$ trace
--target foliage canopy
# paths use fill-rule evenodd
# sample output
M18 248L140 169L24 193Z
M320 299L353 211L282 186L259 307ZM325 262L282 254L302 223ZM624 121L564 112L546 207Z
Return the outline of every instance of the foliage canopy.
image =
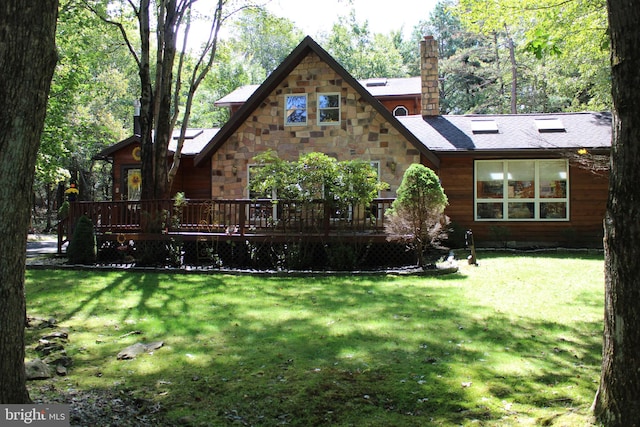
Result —
M250 186L252 191L265 197L271 197L274 193L281 199L309 202L319 199L330 201L339 206L344 206L355 203L368 204L377 196L379 191L387 189L388 184L378 181L378 172L369 162L356 160L340 161L323 153L315 152L301 155L297 161L285 161L281 159L272 151L268 151L253 158L259 167L252 168Z

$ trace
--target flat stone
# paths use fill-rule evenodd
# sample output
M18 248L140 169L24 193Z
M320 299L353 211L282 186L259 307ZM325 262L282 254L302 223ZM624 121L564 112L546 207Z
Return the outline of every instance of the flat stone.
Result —
M125 349L118 353L117 358L118 360L122 360L133 359L139 355L143 353L150 352L163 346L163 341L155 341L157 342L146 343L137 343L127 347Z

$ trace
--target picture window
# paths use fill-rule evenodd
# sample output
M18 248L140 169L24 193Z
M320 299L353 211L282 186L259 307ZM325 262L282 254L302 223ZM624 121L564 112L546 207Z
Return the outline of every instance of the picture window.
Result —
M475 161L475 221L520 221L525 220L556 221L569 219L568 175L568 162L563 159L555 160L507 160Z

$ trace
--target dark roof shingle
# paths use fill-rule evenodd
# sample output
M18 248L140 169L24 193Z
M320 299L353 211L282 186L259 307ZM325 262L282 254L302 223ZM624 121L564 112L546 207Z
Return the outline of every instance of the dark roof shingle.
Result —
M598 149L609 149L611 145L611 115L607 113L583 112L579 113L532 114L504 115L448 115L431 117L413 116L398 117L401 123L423 143L425 147L434 152L471 151L510 151L544 149L573 149L577 148ZM538 130L535 119L559 119L565 130L542 131ZM494 120L498 127L498 132L472 132L473 120Z

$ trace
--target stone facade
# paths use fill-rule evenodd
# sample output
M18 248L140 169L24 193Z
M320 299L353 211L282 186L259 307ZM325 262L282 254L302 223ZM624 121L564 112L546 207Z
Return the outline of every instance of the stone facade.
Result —
M420 155L417 149L411 144L366 101L325 62L314 53L310 53L292 71L264 100L228 140L216 151L211 160L212 186L212 197L228 199L247 198L248 169L255 155L270 149L276 152L281 159L290 161L297 160L300 155L312 152L322 152L340 161L356 159L379 162L380 179L390 185L390 190L382 193L380 197L394 197L405 170L411 163L420 163ZM284 125L285 107L285 96L292 94L307 94L307 124L299 126ZM318 94L340 94L340 120L334 124L317 124L317 100Z

